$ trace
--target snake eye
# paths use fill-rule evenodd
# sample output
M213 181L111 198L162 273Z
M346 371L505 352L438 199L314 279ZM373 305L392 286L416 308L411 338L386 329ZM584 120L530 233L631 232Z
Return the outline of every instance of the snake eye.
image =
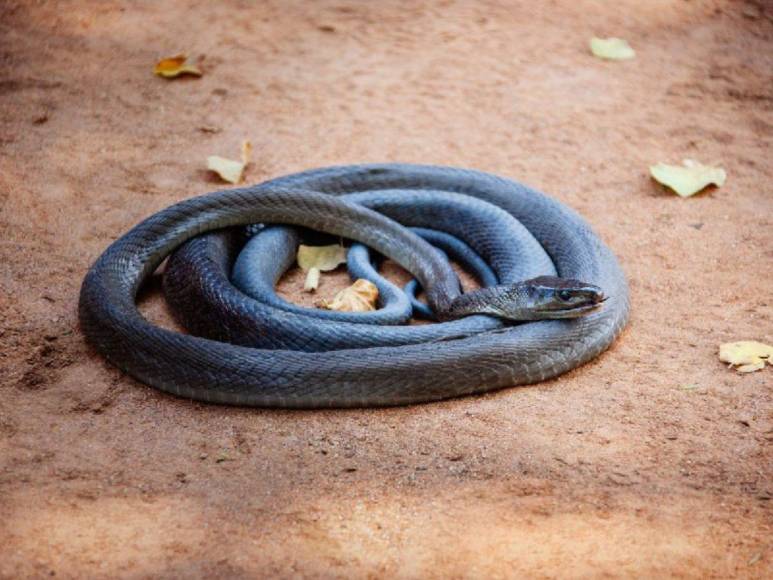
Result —
M559 298L564 301L568 302L571 298L572 297L572 293L568 290L560 290L558 293Z

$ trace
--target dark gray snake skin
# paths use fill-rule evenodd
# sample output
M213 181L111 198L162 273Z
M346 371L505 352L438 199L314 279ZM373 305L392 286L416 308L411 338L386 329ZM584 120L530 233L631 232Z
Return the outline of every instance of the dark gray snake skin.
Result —
M502 387L531 383L554 377L596 357L613 342L627 322L629 311L628 285L615 257L577 214L553 199L512 181L476 171L441 167L388 164L333 167L300 173L252 187L220 191L178 203L146 219L115 242L99 257L83 281L79 307L81 327L88 340L111 362L140 381L181 397L226 404L301 408L403 405L483 392ZM139 312L134 300L141 284L176 247L202 233L225 227L258 223L281 223L303 226L357 240L398 262L418 279L435 310L441 310L460 293L456 276L447 261L420 237L377 212L337 197L344 194L380 190L423 190L464 194L494 204L518 220L540 245L561 277L579 279L601 287L608 299L600 309L577 319L539 321L509 327L485 315L424 327L394 327L390 330L456 326L465 328L427 339L398 340L397 345L347 349L345 343L323 352L242 346L174 332L151 325ZM223 298L229 305L251 313L257 302L237 291ZM319 320L334 330L346 322ZM471 331L466 321L477 319L482 327ZM270 329L274 319L255 329Z

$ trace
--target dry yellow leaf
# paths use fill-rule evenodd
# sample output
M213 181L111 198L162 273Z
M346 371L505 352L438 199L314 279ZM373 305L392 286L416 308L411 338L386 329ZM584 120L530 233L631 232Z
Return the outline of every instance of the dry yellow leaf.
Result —
M735 366L738 372L745 373L753 372L764 368L766 359L769 364L773 364L773 346L768 345L757 341L741 341L737 342L720 344L719 357L722 362L729 363L730 368Z
M207 165L208 169L216 173L225 181L230 183L237 184L241 182L245 167L249 164L251 155L252 147L250 142L246 140L242 143L241 161L237 161L217 156L209 156L207 159Z
M325 246L312 246L300 245L298 249L296 260L300 268L308 273L304 283L304 291L311 292L318 288L321 271L331 271L346 262L346 248L337 244Z
M183 55L177 55L177 56L165 58L161 60L154 66L154 74L167 78L175 78L183 75L202 76L201 70L194 65L187 63L187 56Z
M322 307L332 310L347 312L363 312L375 310L379 293L377 287L370 281L363 279L358 279L350 286L338 292L331 302L322 302Z
M689 197L702 190L709 185L713 184L719 187L723 185L726 179L726 171L720 167L707 166L690 159L685 159L682 166L659 163L650 167L651 176L660 183L670 188L682 197Z
M603 38L592 37L590 41L590 49L593 55L599 58L609 60L627 60L635 58L635 52L627 42L623 39L613 37L601 39Z

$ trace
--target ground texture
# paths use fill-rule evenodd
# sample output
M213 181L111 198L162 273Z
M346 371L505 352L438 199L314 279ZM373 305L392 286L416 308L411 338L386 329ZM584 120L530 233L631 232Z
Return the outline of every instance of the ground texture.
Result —
M482 577L768 577L772 575L773 369L741 377L717 361L718 343L742 339L773 340L772 254L773 12L770 4L714 1L384 2L0 2L0 577L253 577L257 576ZM173 398L137 383L109 366L83 342L76 320L77 295L84 272L110 241L156 209L217 187L204 168L207 155L235 156L244 137L256 146L248 182L316 166L373 161L398 161L466 166L509 176L546 191L581 212L619 256L631 283L632 322L614 347L594 362L549 383L438 404L387 410L287 412L207 406ZM648 164L687 158L724 165L729 176L725 187L682 200L648 179ZM608 64L588 55L587 41L593 34L623 36L638 50L634 61ZM150 73L156 59L182 51L202 61L203 78L166 81ZM163 308L151 299L149 309L162 318ZM329 297L341 276L320 291ZM282 285L292 295L297 275Z

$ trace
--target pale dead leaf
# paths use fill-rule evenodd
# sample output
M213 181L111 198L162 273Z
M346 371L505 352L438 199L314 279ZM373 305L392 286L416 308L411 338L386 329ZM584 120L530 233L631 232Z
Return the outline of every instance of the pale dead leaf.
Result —
M154 68L154 73L165 78L175 78L183 75L202 76L201 70L194 65L187 62L187 57L183 54L172 57L164 58L157 63Z
M325 246L311 246L301 245L299 246L296 259L299 267L307 273L306 279L304 283L304 291L311 292L318 288L321 271L331 271L346 262L346 248L337 244Z
M241 182L245 167L249 164L251 155L252 147L250 142L246 140L242 144L241 157L241 161L232 160L218 156L209 156L207 159L207 166L210 171L214 171L223 180L230 183L237 184Z
M338 292L331 302L322 302L321 306L330 310L346 312L363 312L375 310L379 293L377 287L370 281L363 279L358 279L350 286Z
M726 171L720 167L707 166L686 158L682 166L659 163L650 167L650 174L658 182L670 188L682 197L689 197L702 190L709 185L713 184L720 188L726 180Z
M739 341L737 342L721 344L719 350L719 357L722 362L728 363L730 367L736 367L737 372L746 373L753 372L764 368L766 359L769 364L773 364L773 346L768 345L757 341Z
M627 60L635 58L635 52L627 42L623 39L612 37L602 39L594 36L590 41L590 49L593 55L599 58L609 60Z

